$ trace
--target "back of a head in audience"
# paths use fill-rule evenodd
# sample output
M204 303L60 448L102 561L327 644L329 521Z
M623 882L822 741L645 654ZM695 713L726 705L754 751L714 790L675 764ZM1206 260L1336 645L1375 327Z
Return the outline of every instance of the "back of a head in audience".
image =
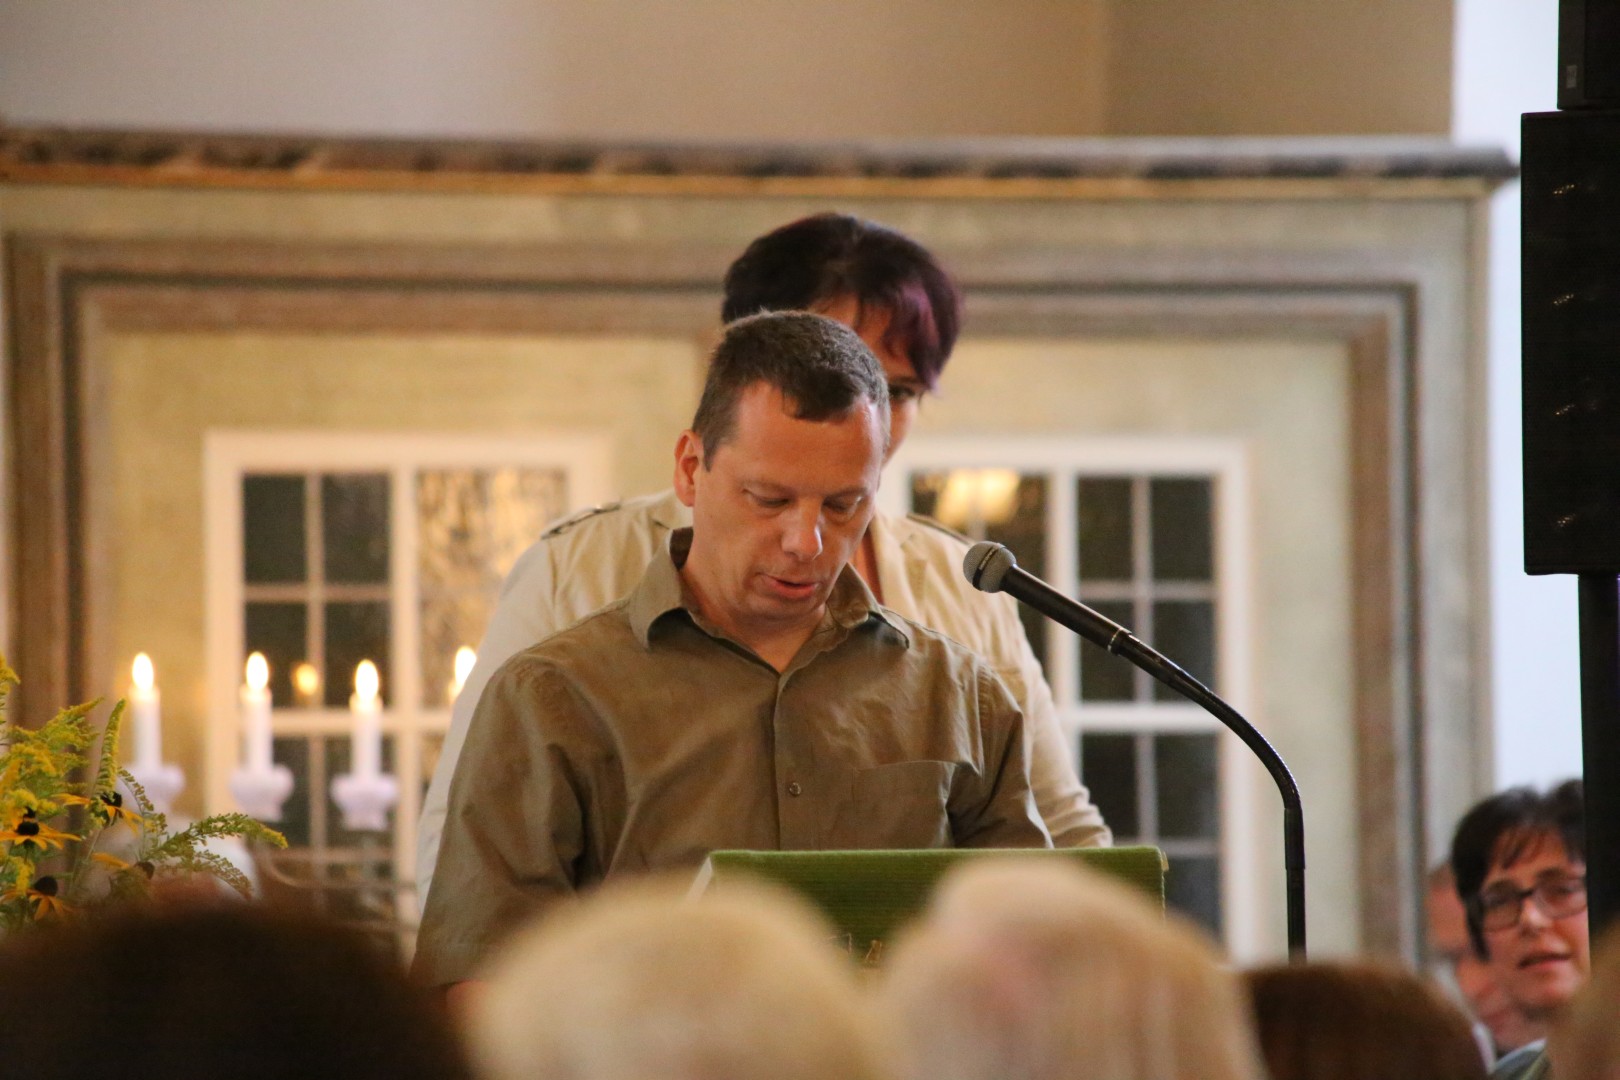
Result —
M43 1080L83 1080L87 1077L228 1077L232 1080L367 1080L451 1080L469 1075L444 1019L368 941L327 924L279 915L251 905L209 905L136 909L11 938L0 951L0 1075Z
M1603 936L1594 953L1590 978L1575 995L1565 1012L1559 1017L1549 1038L1548 1053L1558 1080L1620 1080L1620 931L1611 930Z
M1272 1080L1484 1080L1485 1063L1467 1017L1434 986L1415 973L1368 963L1312 963L1266 967L1246 974L1262 1053Z
M902 1046L902 1075L911 1080L1179 1080L1253 1080L1261 1074L1240 986L1201 934L1176 916L1165 916L1129 886L1065 862L1013 858L969 862L947 875L922 921L887 954L881 994Z
M643 881L604 889L577 905L556 911L513 939L486 973L489 981L469 1019L474 1062L493 1080L886 1080L889 1074L873 1021L859 1003L853 964L831 944L833 930L791 896L763 886L730 885L688 901L682 884Z

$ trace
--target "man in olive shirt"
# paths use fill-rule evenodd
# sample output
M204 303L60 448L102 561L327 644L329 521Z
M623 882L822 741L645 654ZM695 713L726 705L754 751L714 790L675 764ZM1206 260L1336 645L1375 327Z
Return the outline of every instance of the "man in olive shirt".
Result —
M882 369L854 331L820 315L781 312L733 322L715 353L693 425L676 443L675 490L692 512L692 528L675 531L632 594L512 658L484 691L451 787L444 839L418 942L416 974L432 986L463 982L501 936L544 905L614 875L697 866L711 850L1050 846L1030 792L1025 731L1016 703L985 662L955 642L880 607L849 562L870 521L888 434L888 397Z

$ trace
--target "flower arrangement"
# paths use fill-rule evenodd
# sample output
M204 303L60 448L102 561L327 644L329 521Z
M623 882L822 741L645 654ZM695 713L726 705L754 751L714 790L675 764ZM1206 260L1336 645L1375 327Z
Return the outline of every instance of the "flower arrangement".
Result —
M140 784L118 765L118 735L125 702L117 702L102 732L93 770L90 766L97 735L89 716L101 699L63 709L36 731L4 719L6 700L19 679L0 656L0 935L42 920L65 917L100 904L145 899L155 879L205 873L249 896L252 884L233 864L205 846L211 838L233 837L286 847L282 835L243 813L210 816L171 836L165 815L155 811ZM126 805L119 783L134 796L135 807Z

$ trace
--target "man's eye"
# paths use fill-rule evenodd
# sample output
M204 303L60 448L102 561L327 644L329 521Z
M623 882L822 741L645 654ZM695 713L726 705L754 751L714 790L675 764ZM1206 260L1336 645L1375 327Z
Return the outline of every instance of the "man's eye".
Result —
M847 516L853 513L857 507L859 502L858 500L836 500L830 501L826 504L829 511L840 516Z
M1541 887L1544 893L1550 897L1557 898L1569 898L1584 890L1584 883L1578 880L1557 880L1544 883Z
M750 493L751 497L756 504L764 508L771 509L777 509L787 505L788 500L782 497L768 496L754 493Z
M1517 893L1497 892L1495 893L1486 893L1481 895L1481 907L1487 911L1499 909L1518 904L1519 900Z
M917 388L909 385L891 383L888 387L888 393L891 404L905 404L918 399L921 395L921 391Z

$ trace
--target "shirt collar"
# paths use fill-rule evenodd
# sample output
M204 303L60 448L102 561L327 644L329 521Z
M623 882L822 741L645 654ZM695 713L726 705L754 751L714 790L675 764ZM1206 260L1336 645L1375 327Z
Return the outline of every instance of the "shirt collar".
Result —
M627 599L627 614L632 631L643 647L651 648L650 636L653 626L666 616L679 611L709 632L713 632L697 613L695 600L685 586L679 572L690 549L692 530L686 527L671 531L664 550L655 554L640 582ZM852 565L846 565L836 582L828 600L824 624L848 631L875 619L897 634L901 645L910 647L910 636L899 616L880 605Z

